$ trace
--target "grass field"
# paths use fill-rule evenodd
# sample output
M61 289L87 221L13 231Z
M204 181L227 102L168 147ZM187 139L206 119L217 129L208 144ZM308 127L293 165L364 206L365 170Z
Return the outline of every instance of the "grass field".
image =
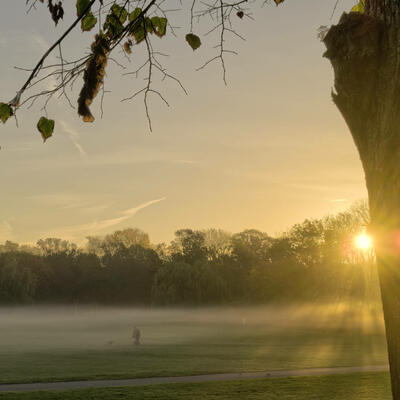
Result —
M110 378L191 375L195 374L323 367L378 365L387 364L385 337L379 305L367 307L354 304L336 304L315 306L279 307L173 310L154 310L79 308L28 308L0 309L1 330L0 335L0 383ZM132 346L131 333L134 324L142 330L143 345L136 347Z
M388 373L369 373L319 377L285 378L250 381L239 381L190 384L173 384L126 388L92 389L85 389L66 391L40 392L11 394L0 394L0 400L113 400L117 399L122 400L138 399L145 400L230 400L234 399L247 400L370 400L391 400L389 378Z

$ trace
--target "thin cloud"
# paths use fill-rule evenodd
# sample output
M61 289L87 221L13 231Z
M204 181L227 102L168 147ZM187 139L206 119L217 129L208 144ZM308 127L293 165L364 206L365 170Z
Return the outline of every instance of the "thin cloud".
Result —
M122 211L120 216L115 217L101 220L79 225L72 226L58 230L62 233L62 237L75 238L85 236L91 234L95 234L103 230L119 224L131 218L135 215L141 210L159 202L166 200L166 196L158 199L152 200L141 204L135 207Z
M91 215L98 215L110 207L111 199L111 195L87 195L83 194L81 195L66 193L46 193L42 194L27 196L26 199L39 205L42 207L51 207L52 209L59 210L62 212L68 211L77 215L83 215L87 217Z
M71 140L73 144L76 148L82 157L86 157L87 153L79 142L79 133L69 127L66 122L61 120L60 123L65 133L67 133Z
M126 220L134 216L137 212L154 204L162 201L166 199L166 197L165 197L158 199L149 201L142 204L136 207L123 211L121 216L119 217L114 218L110 219L106 219L102 221L94 223L93 225L97 230L101 230L112 226L117 225Z
M198 161L183 159L179 159L172 161L177 164L182 164L195 165L200 163Z
M138 206L124 211L123 214L126 218L128 218L134 215L139 211L142 209L146 208L151 205L157 203L161 201L166 200L166 197L165 197L149 201L142 204Z

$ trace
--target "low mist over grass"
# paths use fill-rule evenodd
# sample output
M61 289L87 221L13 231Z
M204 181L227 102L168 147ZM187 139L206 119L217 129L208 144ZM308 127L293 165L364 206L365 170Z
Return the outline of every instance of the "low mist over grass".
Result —
M13 307L0 309L2 325L0 336L0 382L44 381L49 380L185 375L209 373L344 366L379 365L387 363L383 323L379 304L363 305L359 303L342 303L314 305L224 308L148 309L84 307ZM142 345L133 346L132 331L135 325L142 331Z

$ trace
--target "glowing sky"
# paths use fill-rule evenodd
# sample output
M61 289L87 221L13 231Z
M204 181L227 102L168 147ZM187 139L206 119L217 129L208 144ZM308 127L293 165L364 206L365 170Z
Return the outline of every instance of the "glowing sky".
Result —
M12 120L0 128L0 242L9 239L21 242L32 242L41 237L56 236L81 241L89 234L102 234L130 226L142 228L155 242L170 240L176 229L187 227L200 229L216 227L235 232L249 227L275 234L308 217L318 217L345 209L354 201L366 197L363 175L357 153L347 128L330 98L333 76L330 64L321 57L325 47L317 40L317 27L336 22L343 10L349 10L355 1L342 0L330 22L335 0L288 0L283 6L254 7L255 21L238 21L236 29L246 37L246 43L231 37L227 46L238 51L240 55L227 57L228 88L223 83L218 62L200 72L194 70L216 53L212 48L219 39L211 35L195 53L185 44L184 35L188 32L187 15L176 15L178 38L154 39L154 47L171 56L164 61L170 73L179 78L189 92L188 97L173 83L157 85L171 106L167 109L157 97L151 98L150 107L154 131L150 135L141 98L125 103L119 101L143 86L143 77L121 76L124 72L133 71L142 61L140 53L129 62L116 53L126 70L110 62L105 89L113 91L105 98L105 116L101 119L97 101L93 109L96 119L94 124L83 124L65 102L52 102L48 109L50 117L56 119L56 134L44 145L34 125L41 113L41 103L19 115L19 129ZM73 16L69 8L64 22L55 29L44 6L26 16L25 1L3 0L0 16L0 100L10 101L26 78L26 73L13 69L14 65L30 67L67 26ZM64 56L69 60L93 36L89 32L82 41L82 35L74 35L65 43ZM206 26L196 31L200 33L207 31Z

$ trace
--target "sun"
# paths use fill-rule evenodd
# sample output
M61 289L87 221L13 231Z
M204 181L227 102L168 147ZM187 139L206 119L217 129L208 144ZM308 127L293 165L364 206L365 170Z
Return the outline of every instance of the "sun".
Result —
M355 244L358 249L363 250L367 250L371 248L372 246L372 240L370 236L369 237L366 233L362 233L355 237Z

